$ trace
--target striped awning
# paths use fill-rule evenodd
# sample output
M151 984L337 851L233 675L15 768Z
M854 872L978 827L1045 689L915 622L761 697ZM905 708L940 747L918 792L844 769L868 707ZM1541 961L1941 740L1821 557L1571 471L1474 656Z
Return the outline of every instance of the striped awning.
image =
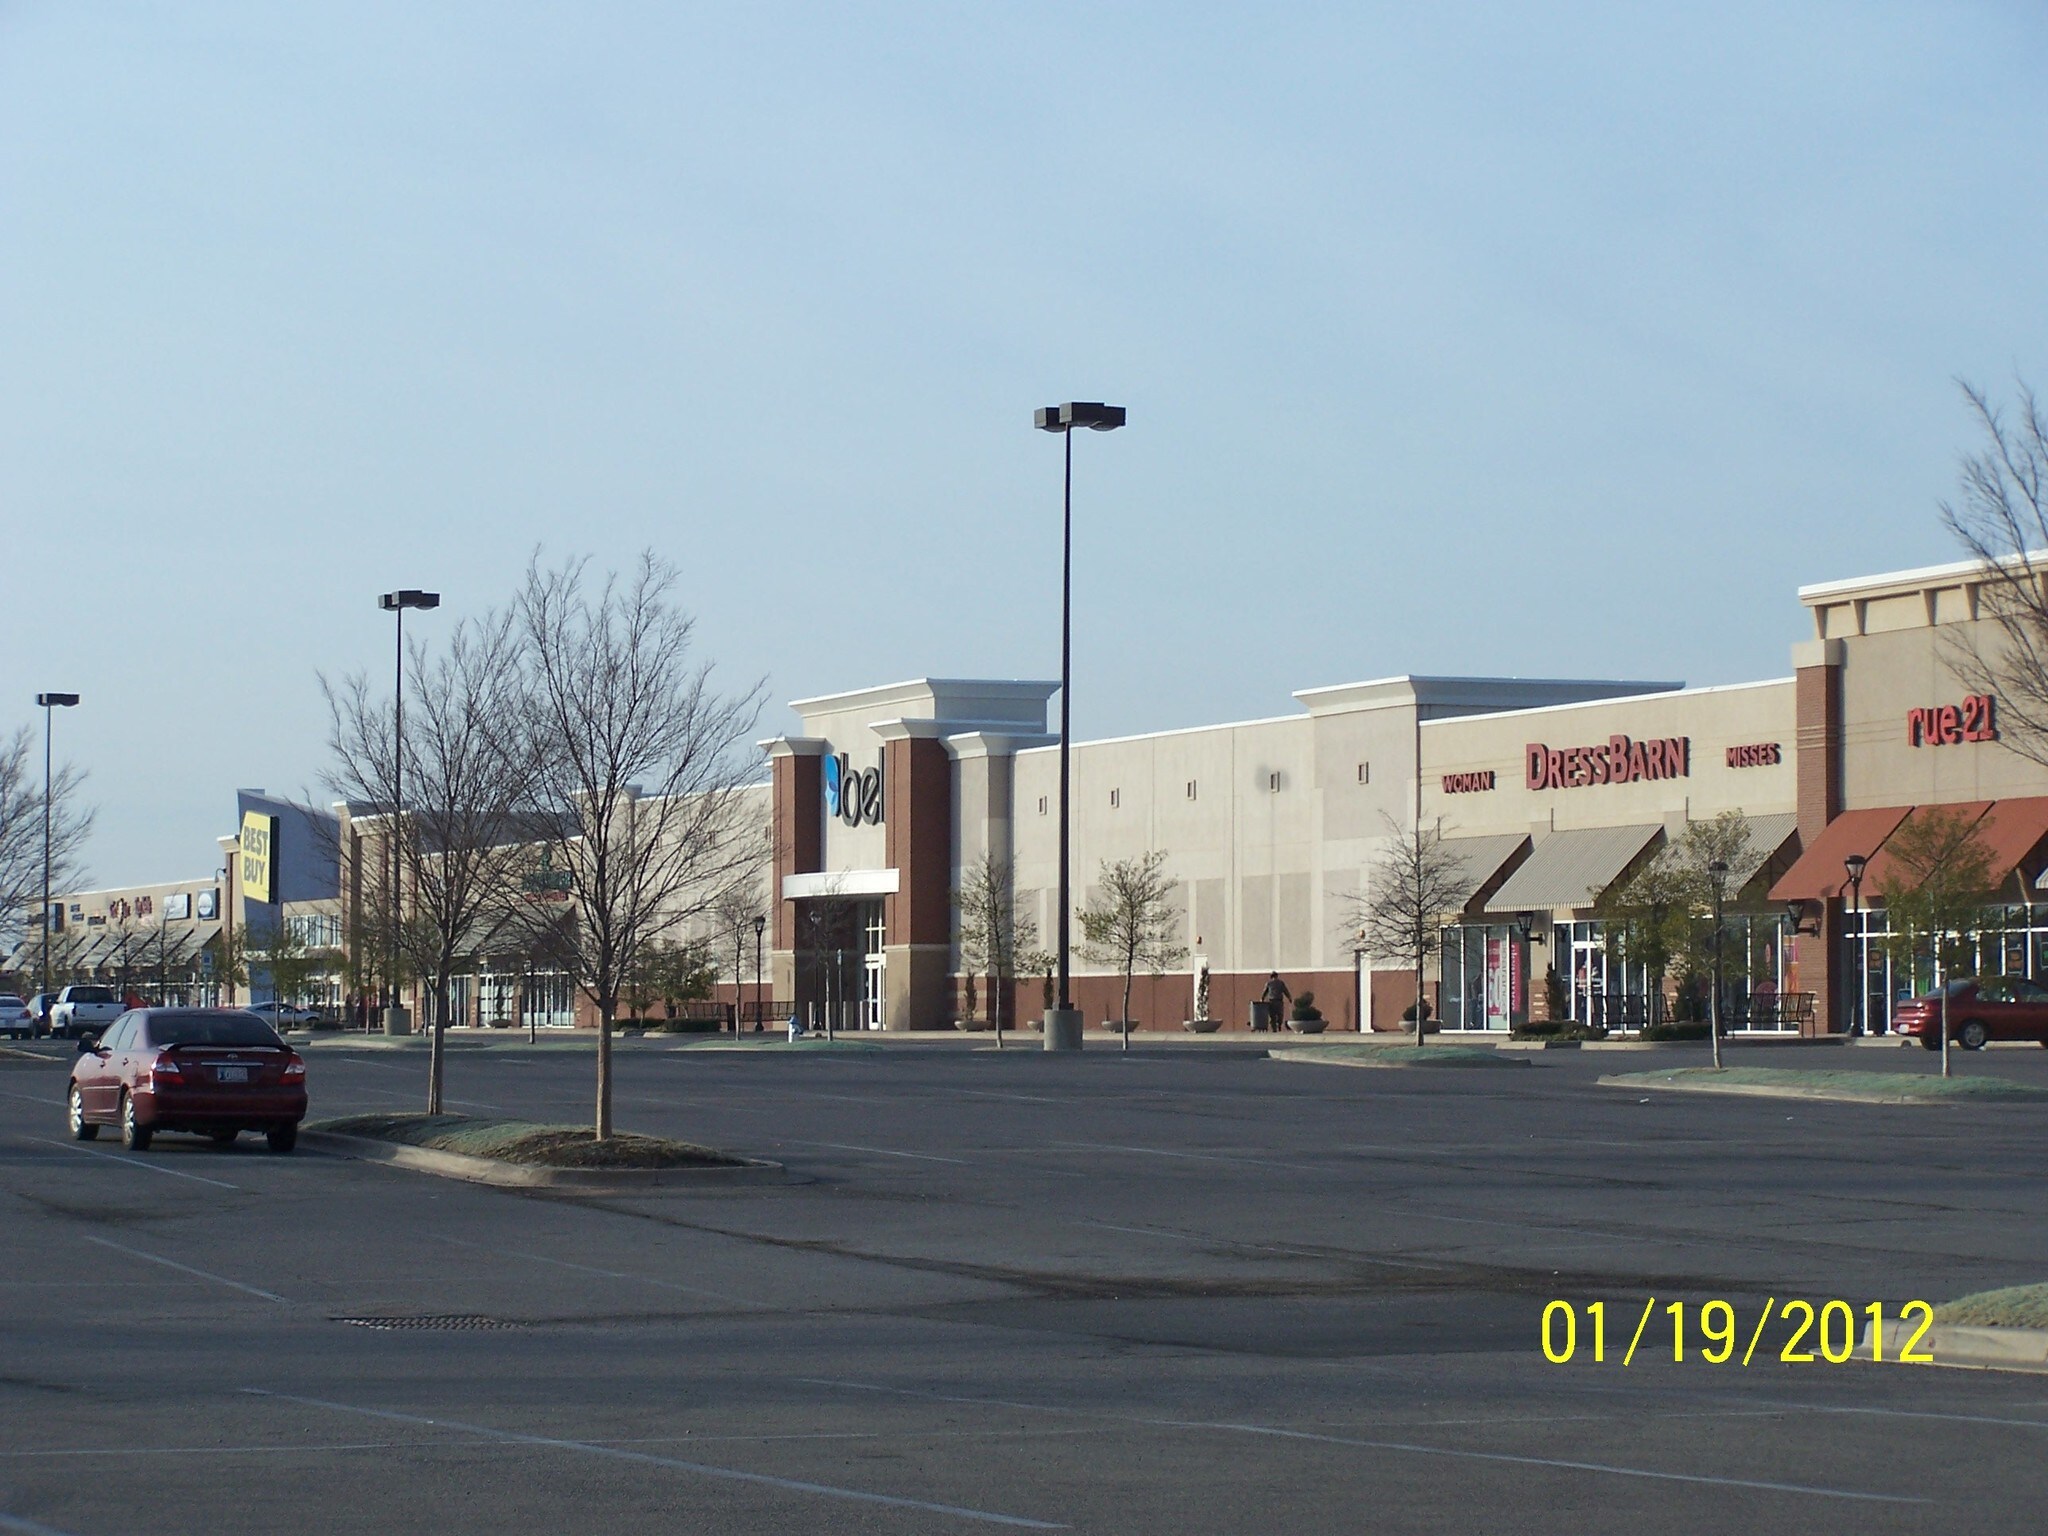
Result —
M1622 875L1661 835L1663 828L1655 823L1552 832L1537 842L1527 860L1516 870L1486 904L1488 913L1592 907L1600 892Z

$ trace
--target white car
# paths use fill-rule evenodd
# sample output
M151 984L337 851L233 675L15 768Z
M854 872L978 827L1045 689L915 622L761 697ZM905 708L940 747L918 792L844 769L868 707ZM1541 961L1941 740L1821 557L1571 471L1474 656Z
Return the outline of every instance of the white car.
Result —
M13 994L0 994L0 1035L18 1039L34 1039L39 1032L35 1015L24 998Z
M308 1027L321 1021L321 1016L317 1010L280 1002L271 1001L252 1005L245 1010L255 1014L279 1030Z

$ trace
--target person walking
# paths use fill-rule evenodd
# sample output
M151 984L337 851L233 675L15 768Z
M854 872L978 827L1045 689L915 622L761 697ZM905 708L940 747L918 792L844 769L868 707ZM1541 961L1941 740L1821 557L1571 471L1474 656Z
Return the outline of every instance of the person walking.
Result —
M1277 972L1273 971L1263 989L1261 999L1266 1009L1266 1027L1269 1031L1278 1032L1283 1028L1284 1011L1291 1000L1291 992Z

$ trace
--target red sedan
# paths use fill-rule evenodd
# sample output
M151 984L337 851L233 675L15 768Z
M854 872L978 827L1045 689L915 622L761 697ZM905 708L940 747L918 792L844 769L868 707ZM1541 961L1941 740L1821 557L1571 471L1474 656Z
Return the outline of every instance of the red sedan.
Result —
M82 1039L67 1095L71 1134L80 1141L96 1139L101 1125L119 1126L125 1147L144 1151L157 1131L180 1131L207 1135L220 1145L231 1144L242 1130L264 1131L272 1152L291 1152L307 1108L305 1063L264 1021L249 1012L227 1009L145 1008L123 1013L99 1039Z
M1977 1050L1992 1041L2034 1041L2048 1046L2048 988L2024 977L1957 978L1947 983L1949 1038L1965 1049ZM1893 1032L1908 1038L1917 1038L1928 1050L1940 1049L1941 992L1936 992L1895 1005L1892 1017Z

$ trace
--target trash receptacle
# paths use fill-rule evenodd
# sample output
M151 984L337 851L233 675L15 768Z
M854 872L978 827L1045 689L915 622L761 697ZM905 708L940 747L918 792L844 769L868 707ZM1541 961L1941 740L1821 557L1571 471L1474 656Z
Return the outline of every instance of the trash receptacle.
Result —
M1262 1000L1254 1000L1249 1005L1249 1027L1254 1032L1266 1032L1270 1027L1269 1010L1266 1002Z

